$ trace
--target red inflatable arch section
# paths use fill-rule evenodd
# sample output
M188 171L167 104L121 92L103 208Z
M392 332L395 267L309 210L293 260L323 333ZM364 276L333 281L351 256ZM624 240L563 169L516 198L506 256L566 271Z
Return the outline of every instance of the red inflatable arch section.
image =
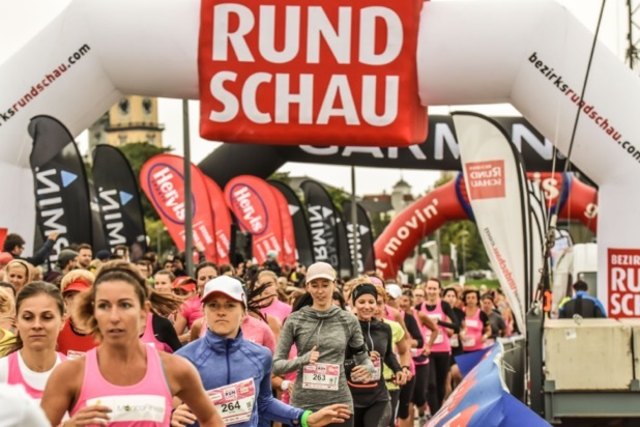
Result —
M400 266L423 237L428 236L448 221L467 219L473 219L473 215L467 196L461 173L455 179L435 189L409 206L396 216L375 241L376 266L386 278L394 278ZM552 211L558 210L560 219L577 219L595 233L597 224L597 190L581 182L570 174L533 172L527 174L529 179L539 182Z

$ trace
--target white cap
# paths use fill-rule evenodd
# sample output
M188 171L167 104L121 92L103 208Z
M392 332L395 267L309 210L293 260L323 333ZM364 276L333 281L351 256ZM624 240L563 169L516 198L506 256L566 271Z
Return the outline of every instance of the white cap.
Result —
M321 278L333 281L336 279L336 273L333 267L329 264L325 262L316 262L308 267L306 274L305 282L308 283L316 279Z
M385 288L389 296L394 299L397 299L402 296L402 291L400 287L396 284L391 283L393 284L387 284Z
M243 303L246 308L247 306L246 294L241 283L238 279L225 275L221 275L207 282L205 286L202 298L203 304L209 296L215 293L222 294L233 300Z

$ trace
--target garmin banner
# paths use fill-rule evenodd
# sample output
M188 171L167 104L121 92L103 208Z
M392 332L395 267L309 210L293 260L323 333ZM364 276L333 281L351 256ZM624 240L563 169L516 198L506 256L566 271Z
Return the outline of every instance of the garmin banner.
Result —
M314 257L316 262L322 261L331 264L338 272L340 269L339 238L338 233L337 212L329 194L324 187L316 181L310 180L305 180L299 185L303 191L309 222Z
M429 130L427 138L421 143L401 148L396 147L336 146L314 146L310 145L288 146L244 144L223 144L206 157L199 165L204 172L222 185L237 175L248 173L266 178L287 162L299 162L374 167L431 170L460 170L460 157L458 144L451 116L445 115L430 115L429 120ZM521 152L526 170L533 171L551 171L554 148L552 142L542 136L531 124L521 117L496 117L495 120L499 122L507 132L513 145ZM555 170L563 169L564 158L559 152ZM229 162L228 158L234 158L234 162Z
M372 229L369 217L365 209L358 203L356 203L357 213L357 224L354 225L350 220L352 206L351 201L346 201L343 205L343 217L346 225L347 235L351 257L357 259L358 274L362 274L367 271L375 271L375 255L373 245L374 241ZM354 240L357 241L357 252L354 253Z
M208 193L215 234L215 240L217 255L214 262L221 264L227 264L231 262L230 254L231 250L232 230L232 220L230 212L226 204L223 191L217 183L200 171L200 174L205 184Z
M529 202L526 177L517 151L509 142L499 125L488 118L474 113L455 113L453 117L459 139L463 168L463 173L468 197L479 232L493 269L509 302L520 331L525 332L524 316L531 287L530 283L529 264Z
M145 194L158 213L179 251L185 251L185 223L184 158L168 154L159 154L146 161L140 172L140 185ZM204 248L207 260L216 260L216 252L215 237L207 188L198 169L192 163L191 167L192 231L194 246Z
M82 159L73 138L65 126L56 119L48 116L36 116L30 121L28 130L33 140L33 147L30 158L30 162L34 177L37 218L38 227L46 237L55 232L60 234L54 246L56 250L50 257L50 262L55 262L61 249L73 243L93 243L91 213L88 184Z
M231 180L224 188L225 202L236 218L242 230L252 234L252 252L258 263L263 264L267 259L269 253L275 251L279 264L284 262L284 248L280 215L280 209L271 187L265 180L249 175L241 175Z
M282 182L274 180L267 181L280 191L287 201L289 214L293 222L294 232L298 262L303 265L308 266L315 262L309 229L309 223L302 204L295 192L286 184Z
M98 144L93 153L93 183L96 193L105 236L110 250L114 249L118 245L125 245L129 247L132 254L145 253L147 249L144 219L137 182L128 160L118 148L107 144Z

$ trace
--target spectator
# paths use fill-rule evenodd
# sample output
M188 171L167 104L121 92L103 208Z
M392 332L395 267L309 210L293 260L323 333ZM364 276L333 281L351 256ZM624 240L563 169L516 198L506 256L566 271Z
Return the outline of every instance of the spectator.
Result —
M491 334L490 339L493 340L497 339L497 338L506 336L507 326L502 316L495 308L492 295L489 293L485 293L481 299L481 307L482 311L486 314L489 320L489 324L491 329ZM492 343L488 343L489 346Z
M575 315L578 315L584 318L606 318L606 312L601 302L587 293L588 287L587 283L581 280L579 280L573 284L574 296L571 300L566 301L560 308L559 313L559 318L571 318Z
M272 271L278 276L282 275L282 271L279 265L277 260L278 252L273 250L267 252L267 258L262 267L264 269Z
M7 252L17 259L22 259L35 266L42 264L45 262L53 248L54 244L57 239L59 234L56 231L49 234L48 238L42 246L36 251L32 257L21 257L24 250L25 241L20 235L13 233L7 235L3 247L3 252Z
M80 268L87 269L89 268L93 255L92 246L86 243L81 243L83 244L78 245L77 252L78 250L78 256L77 260Z
M58 256L56 263L57 269L52 270L46 275L45 280L50 283L59 284L61 277L77 267L78 266L77 262L78 252L74 251L70 249L63 249Z

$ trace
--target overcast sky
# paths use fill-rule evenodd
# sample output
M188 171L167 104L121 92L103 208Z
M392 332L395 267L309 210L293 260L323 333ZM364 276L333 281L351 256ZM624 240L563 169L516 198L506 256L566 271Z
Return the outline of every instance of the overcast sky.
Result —
M45 25L57 11L61 10L71 0L5 0L0 18L0 38L3 42L0 51L0 63L16 51ZM401 177L412 185L414 194L423 194L440 174L436 171L425 171L390 169L378 169L359 167L356 170L356 190L358 194L380 193L384 190L388 191ZM626 2L620 0L607 3L600 38L612 51L622 58L626 47L625 38L628 30L626 20ZM326 182L335 186L350 190L350 167L288 163L280 171L289 171L293 175L306 175ZM177 153L182 154L182 109L180 100L160 99L159 121L167 126L163 136L164 143L177 149ZM216 147L217 143L200 139L198 135L199 106L197 101L190 101L192 161L197 163ZM588 29L595 29L601 0L562 0L558 3L565 4ZM518 114L510 105L489 106L484 112L490 115L509 115ZM450 110L444 106L430 109L431 114L447 114ZM81 148L87 145L86 132L77 138Z

